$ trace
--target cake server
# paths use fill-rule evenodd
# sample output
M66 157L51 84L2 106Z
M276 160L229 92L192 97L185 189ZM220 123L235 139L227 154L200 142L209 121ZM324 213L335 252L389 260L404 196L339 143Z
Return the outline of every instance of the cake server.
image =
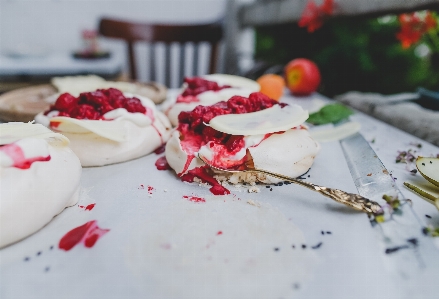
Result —
M373 215L378 215L382 214L382 208L378 203L371 201L367 198L360 195L346 192L342 190L317 185L312 183L306 182L303 180L264 170L255 168L252 159L250 159L238 169L226 169L217 167L213 165L202 155L198 154L198 157L207 165L211 168L217 170L231 173L244 172L252 172L261 173L278 179L296 184L309 189L340 203L348 206L354 209ZM249 155L248 151L246 155Z

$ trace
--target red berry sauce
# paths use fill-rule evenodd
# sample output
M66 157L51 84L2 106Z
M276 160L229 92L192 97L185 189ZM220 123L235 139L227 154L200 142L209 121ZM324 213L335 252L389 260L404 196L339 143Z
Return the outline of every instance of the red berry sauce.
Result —
M217 83L213 81L206 80L199 77L194 77L190 78L186 77L183 81L188 85L182 94L177 97L177 103L183 103L200 102L196 96L206 91L219 91L226 88L232 88L228 85L221 86Z
M19 145L15 143L10 143L12 144L8 144L0 146L0 151L1 151L10 158L13 162L12 167L18 168L21 169L29 169L35 161L36 162L44 162L52 160L50 155L46 156L45 157L41 156L26 158L23 150Z
M97 226L97 220L93 220L71 230L62 237L58 245L59 248L66 251L70 250L78 244L83 243L85 247L90 248L94 246L97 240L109 231L109 229L102 229Z
M54 105L51 106L49 110L44 113L46 115L52 111L59 111L58 116L64 116L78 119L99 120L104 120L104 114L118 108L124 108L129 112L133 113L137 112L145 114L148 114L147 108L143 106L140 100L135 97L125 97L120 90L113 88L107 89L99 89L95 91L81 93L77 98L68 93L61 94L56 101Z
M194 176L211 185L210 191L216 195L230 194L230 192L216 181L209 172L211 170L206 166L197 168L187 171L191 162L195 158L194 154L204 145L208 143L211 148L214 148L216 158L233 156L241 150L245 145L244 136L240 135L232 135L220 132L210 127L205 125L209 123L211 119L218 115L251 113L269 108L280 103L273 100L261 93L258 92L250 94L248 98L238 96L234 96L226 102L222 101L210 106L198 106L193 110L189 112L181 112L178 117L179 123L177 129L180 133L180 143L183 149L188 155L188 159L182 173L178 174L183 181L194 182ZM228 166L242 165L245 162L246 156L241 161L229 162ZM233 163L237 165L229 164Z

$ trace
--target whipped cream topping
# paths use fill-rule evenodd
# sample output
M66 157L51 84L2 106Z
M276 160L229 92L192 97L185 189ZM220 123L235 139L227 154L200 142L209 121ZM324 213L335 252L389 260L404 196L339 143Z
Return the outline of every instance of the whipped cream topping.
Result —
M166 117L156 109L155 104L148 98L127 93L123 93L125 97L134 97L138 98L146 109L146 114L129 112L124 108L120 108L112 110L104 114L104 120L84 120L65 117L56 117L58 114L50 112L47 116L41 113L36 116L36 121L64 134L70 139L70 146L80 159L82 166L100 166L127 161L149 154L158 147L169 139L171 125Z
M82 170L79 160L69 148L65 137L59 138L60 134L54 133L41 125L20 123L0 124L0 139L2 143L0 149L0 248L22 239L38 230L48 223L53 217L61 212L65 207L73 205L77 202L80 178ZM16 135L12 132L22 132ZM10 140L9 144L4 140Z
M216 82L220 85L228 85L231 87L215 91L206 91L201 93L196 96L188 96L188 100L177 102L178 95L175 99L172 99L173 104L165 110L165 114L166 114L174 127L178 124L178 116L180 112L193 110L196 106L200 105L209 106L221 101L226 101L233 96L237 95L247 97L253 92L259 91L260 87L258 83L249 79L237 76L221 74L204 75L201 78L211 81ZM187 85L184 83L179 94L182 94Z

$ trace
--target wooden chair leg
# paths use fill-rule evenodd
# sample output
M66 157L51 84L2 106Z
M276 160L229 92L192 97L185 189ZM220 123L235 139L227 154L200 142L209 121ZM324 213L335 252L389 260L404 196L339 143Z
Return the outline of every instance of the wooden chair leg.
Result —
M186 45L184 44L180 44L180 54L179 69L179 73L178 82L177 82L179 86L183 83L183 79L185 75L184 71L185 67Z
M137 74L135 58L134 53L134 49L133 42L128 42L128 52L129 56L130 74L130 78L133 80L137 80Z

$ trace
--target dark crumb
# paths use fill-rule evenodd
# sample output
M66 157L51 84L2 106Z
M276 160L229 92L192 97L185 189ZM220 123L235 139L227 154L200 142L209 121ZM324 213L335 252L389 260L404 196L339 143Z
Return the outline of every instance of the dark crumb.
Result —
M323 243L321 242L317 244L316 245L311 247L313 249L317 249L321 247Z
M308 178L310 178L310 175L308 175Z
M302 244L302 248L305 249L306 249L307 246L304 244Z
M275 250L273 251L279 251L279 248L277 247L273 249Z
M46 267L45 270L45 272L48 272L50 269L50 267Z
M412 245L417 246L419 242L417 238L410 238L412 239L408 239L407 242L411 243Z
M37 256L39 256L43 253L40 251L38 253L37 251Z
M271 189L270 187L270 191L273 191L272 187Z
M330 231L326 231L326 234L332 234L332 232Z
M29 261L30 259L30 257L26 257L25 256L24 261Z
M288 181L284 181L284 184L287 185L291 184L292 183Z
M279 182L278 185L278 186L282 186L283 184L283 182Z
M254 184L259 185L260 185L260 182L257 182Z
M425 226L422 230L423 234L425 235L429 235L429 229L426 227Z
M428 161L430 162L431 165L432 163L432 161Z
M268 185L264 187L269 188L271 187Z
M431 219L431 216L426 214L425 217L426 217L430 219Z
M53 250L54 246L52 246L54 245L50 246L50 250Z
M295 249L295 245L292 245L292 248Z
M243 182L243 185L247 185L247 183L245 182Z
M324 235L326 233L323 231L321 231L321 234Z
M372 173L368 173L370 174L367 174L367 176L372 176Z
M417 172L417 169L412 169L410 172L414 174L418 173Z
M425 163L422 163L423 166L425 166Z
M293 286L294 289L299 289L300 288L300 284L298 283L294 283Z

